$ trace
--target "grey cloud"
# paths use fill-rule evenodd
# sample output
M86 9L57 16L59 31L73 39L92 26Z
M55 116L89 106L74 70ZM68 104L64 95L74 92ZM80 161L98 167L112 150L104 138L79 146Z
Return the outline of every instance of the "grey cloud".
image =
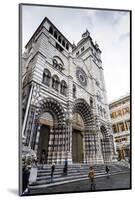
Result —
M128 32L121 34L119 38L120 41L122 41L128 38L130 34L131 33Z
M129 12L117 11L110 11L112 10L108 11L100 10L99 12L99 10L95 12L95 18L96 16L97 20L102 21L107 24L114 25L118 24L119 20L120 22L121 17L122 17L128 13Z

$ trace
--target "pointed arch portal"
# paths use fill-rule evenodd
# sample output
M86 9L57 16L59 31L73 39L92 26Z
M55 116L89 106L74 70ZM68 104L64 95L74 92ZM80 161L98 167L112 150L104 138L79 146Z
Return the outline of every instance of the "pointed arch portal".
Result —
M73 109L73 119L72 136L72 161L75 163L83 163L84 159L84 149L85 143L84 145L85 139L85 135L84 137L85 131L85 130L89 128L90 124L92 123L92 119L93 119L90 107L87 102L83 99L77 99L74 104Z
M58 149L55 149L56 143L57 142L53 139L58 138L58 137L61 127L65 125L65 114L63 108L59 102L51 98L47 98L40 102L40 108L38 112L39 114L38 123L39 121L40 128L38 142L37 153L40 160L43 152L45 153L45 163L52 163L53 155L56 154ZM57 156L54 158L57 159ZM57 141L58 143L60 142L58 141ZM51 148L51 152L50 150ZM58 147L58 144L57 145Z

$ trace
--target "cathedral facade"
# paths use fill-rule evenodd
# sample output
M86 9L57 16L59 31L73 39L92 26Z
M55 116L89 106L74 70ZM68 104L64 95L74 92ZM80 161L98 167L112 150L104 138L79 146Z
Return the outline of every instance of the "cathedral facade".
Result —
M109 109L107 101L101 56L101 51L97 43L94 43L88 30L82 34L82 38L77 45L70 43L66 38L55 26L48 18L45 18L29 40L25 47L26 49L22 57L22 140L22 153L29 151L35 152L39 159L44 151L45 155L45 162L48 164L54 163L63 164L67 158L69 164L79 163L102 164L111 163L114 153L113 138L111 126Z

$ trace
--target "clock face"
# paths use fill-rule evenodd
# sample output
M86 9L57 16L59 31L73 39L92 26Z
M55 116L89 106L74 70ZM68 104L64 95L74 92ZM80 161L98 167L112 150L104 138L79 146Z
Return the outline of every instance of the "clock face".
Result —
M77 78L82 85L85 86L87 85L87 76L83 69L79 67L77 67L76 74Z

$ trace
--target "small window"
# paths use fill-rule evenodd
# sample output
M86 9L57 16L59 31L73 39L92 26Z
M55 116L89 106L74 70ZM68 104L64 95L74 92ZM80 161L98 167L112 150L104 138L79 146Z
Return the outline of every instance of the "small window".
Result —
M53 67L57 68L57 66L58 64L56 59L53 59Z
M119 123L119 126L122 132L125 131L124 123Z
M61 44L61 36L60 37L59 35L58 40Z
M69 50L69 46L67 42L66 47L66 49Z
M81 50L81 52L84 51L84 47L82 47Z
M63 66L64 64L60 57L56 56L54 56L53 59L53 67L60 71L61 73L64 68Z
M59 69L62 73L63 68L62 64L59 64Z
M98 109L98 113L100 116L100 109L99 105L97 105Z
M54 35L54 36L57 40L57 32L55 30Z
M106 117L106 112L104 108L103 109L103 116Z
M99 86L100 85L99 81L96 80L96 85Z
M49 29L49 33L53 34L53 30L51 26Z
M56 45L56 49L61 52L64 50L57 42Z
M112 112L111 114L111 118L114 118L112 119L116 118L116 112Z
M65 48L65 41L63 39L62 44Z
M76 87L73 83L73 97L76 98Z
M51 74L49 70L47 69L45 69L43 73L43 78L42 82L46 85L49 86L50 84Z
M100 105L100 114L102 117L103 112L102 114L102 107Z
M67 85L65 81L63 79L61 82L60 89L60 93L66 96L67 90Z
M52 78L52 88L56 90L57 92L59 89L59 83L60 83L59 79L57 75L54 75Z
M79 50L77 53L76 51L76 56L80 55L79 54Z
M112 128L113 128L113 133L117 133L117 128L115 123Z
M92 109L93 107L93 99L94 98L90 97L90 105Z

